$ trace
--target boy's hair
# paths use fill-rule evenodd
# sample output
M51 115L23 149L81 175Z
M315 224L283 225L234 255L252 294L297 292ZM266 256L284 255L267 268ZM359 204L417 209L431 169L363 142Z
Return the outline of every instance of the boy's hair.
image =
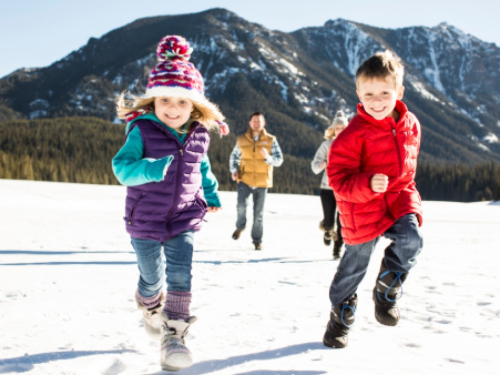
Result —
M258 116L262 117L262 118L265 122L265 116L263 115L264 114L258 111L254 111L256 112L253 112L249 118L249 121L251 121L254 116Z
M123 92L118 98L116 102L116 110L118 118L122 119L126 119L127 115L131 113L143 110L146 112L154 112L154 105L155 97L145 98L131 94L127 94L132 98L130 99L126 98L127 93ZM192 102L194 107L190 117L191 123L195 121L199 122L205 126L208 130L217 129L220 125L215 121L223 121L224 119L217 106L210 102L202 103L190 99Z
M356 72L355 78L357 88L360 79L371 79L375 78L384 79L390 78L397 88L402 87L403 83L404 68L399 57L396 56L388 50L382 52L378 52L363 62Z

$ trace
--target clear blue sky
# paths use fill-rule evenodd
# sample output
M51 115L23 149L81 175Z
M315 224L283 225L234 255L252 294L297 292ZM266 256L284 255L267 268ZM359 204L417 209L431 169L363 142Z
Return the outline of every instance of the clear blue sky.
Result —
M0 78L21 67L40 67L47 66L86 44L90 37L100 37L110 31L140 18L159 15L193 13L216 7L222 7L234 12L246 20L260 24L268 28L287 32L309 26L320 26L330 19L342 18L378 27L393 28L412 26L434 26L444 21L487 42L493 42L500 46L500 0L341 0L199 0L183 1L159 0L146 2L138 0L0 0Z

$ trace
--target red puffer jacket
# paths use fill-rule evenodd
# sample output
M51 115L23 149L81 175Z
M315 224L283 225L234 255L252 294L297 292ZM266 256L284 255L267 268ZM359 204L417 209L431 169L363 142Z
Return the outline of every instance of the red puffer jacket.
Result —
M391 117L380 120L376 120L365 112L362 104L358 104L358 115L353 118L348 126L333 142L329 152L327 171L330 185L334 190L339 210L343 236L345 243L353 245L370 241L382 234L399 218L410 213L417 214L420 225L422 225L421 199L416 187L414 180L420 143L420 124L403 102L397 100L396 109L400 115L398 123ZM370 180L374 174L386 174L389 178L389 184L386 193L375 193L370 187Z

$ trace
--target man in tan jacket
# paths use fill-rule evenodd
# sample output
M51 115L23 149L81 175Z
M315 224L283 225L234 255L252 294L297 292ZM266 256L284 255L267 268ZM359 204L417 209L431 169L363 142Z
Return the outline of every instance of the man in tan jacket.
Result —
M254 213L253 225L251 235L256 250L262 250L263 224L263 209L268 188L272 187L273 167L279 167L283 162L283 156L276 137L266 132L264 128L266 123L263 113L255 112L250 116L249 127L247 132L237 138L237 142L230 156L230 169L233 181L237 181L237 214L236 229L231 237L237 241L246 226L246 210L249 196L253 195Z

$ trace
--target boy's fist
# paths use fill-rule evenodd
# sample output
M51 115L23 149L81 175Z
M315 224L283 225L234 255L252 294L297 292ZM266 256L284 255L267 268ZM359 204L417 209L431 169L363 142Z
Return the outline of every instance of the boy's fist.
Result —
M384 193L387 189L389 180L387 175L382 174L376 174L371 178L370 182L370 186L373 191L377 193Z

